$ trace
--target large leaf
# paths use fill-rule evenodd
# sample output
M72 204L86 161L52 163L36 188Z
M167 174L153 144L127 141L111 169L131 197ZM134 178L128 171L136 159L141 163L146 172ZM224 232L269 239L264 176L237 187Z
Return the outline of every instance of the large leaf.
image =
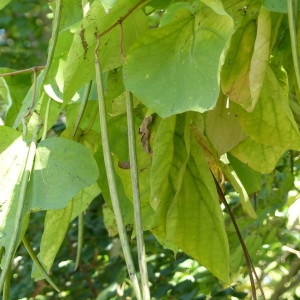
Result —
M98 177L98 167L92 155L85 147L78 143L61 138L53 138L42 141L37 148L34 169L27 193L27 197L31 202L31 210L61 209L65 207L70 199L83 188L90 185L96 181Z
M94 52L96 45L96 37L94 36L102 33L120 19L133 5L128 0L123 0L117 2L107 13L99 1L94 1L88 13L76 30L72 44L70 48L64 69L64 91L65 101L70 100L78 89L95 77L95 57ZM127 53L128 49L138 36L147 29L146 18L141 10L136 10L127 17L122 23L122 28L117 26L111 30L100 39L100 43L99 54L101 66L103 71L111 70L120 66L123 64L122 51L123 55Z
M196 259L224 282L229 282L228 267L228 244L221 211L213 179L204 156L191 132L190 125L191 120L190 114L167 118L161 122L155 137L153 153L153 162L151 170L151 203L158 216L158 225L152 230L163 245L174 250L178 247Z
M233 27L232 19L226 14L219 14L203 4L195 11L193 6L188 7L185 3L180 5L176 4L176 9L172 8L172 18L168 15L168 20L173 19L170 23L147 33L138 39L128 54L124 67L124 84L130 90L147 106L163 117L191 110L202 112L214 107L219 93L218 70L221 54Z

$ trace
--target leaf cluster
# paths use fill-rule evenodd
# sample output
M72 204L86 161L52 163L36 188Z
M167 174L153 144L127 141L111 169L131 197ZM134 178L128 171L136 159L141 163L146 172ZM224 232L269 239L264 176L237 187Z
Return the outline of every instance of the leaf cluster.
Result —
M115 206L112 195L112 185L118 196L120 208L125 224L134 226L133 236L149 229L161 245L177 254L182 251L207 269L221 281L221 288L214 293L230 297L231 285L245 271L238 239L219 200L218 185L226 188L235 217L254 263L262 263L259 255L265 257L268 253L262 245L272 245L279 229L286 223L275 215L285 207L288 193L292 188L295 173L293 152L300 150L299 119L300 113L298 100L300 82L297 37L298 33L297 6L287 6L275 1L253 1L249 4L235 0L213 1L139 1L133 0L76 2L65 0L52 2L50 6L54 16L45 69L31 68L32 73L0 78L0 97L3 102L5 126L0 126L0 179L1 195L0 228L1 290L8 279L9 270L17 249L22 241L26 246L26 229L30 230L31 215L37 212L46 211L38 258L33 258L36 265L31 273L35 280L46 279L67 233L70 224L86 210L100 192L106 203L104 210L106 227L112 235L117 231L114 218ZM134 140L131 144L136 150L142 229L136 224L131 172L133 167L128 148L128 121L133 123ZM50 137L50 130L59 118L60 124L64 119L66 128L59 137ZM126 104L128 92L133 94L133 118L129 120ZM107 148L112 161L112 177L107 177ZM279 159L285 160L291 150L291 162L283 161L283 171L277 172ZM78 249L84 247L79 228ZM102 101L107 110L100 119ZM102 126L103 121L108 130L108 142ZM195 288L195 293L185 297L195 297L199 291ZM2 75L11 70L1 68ZM291 172L286 167L289 163Z

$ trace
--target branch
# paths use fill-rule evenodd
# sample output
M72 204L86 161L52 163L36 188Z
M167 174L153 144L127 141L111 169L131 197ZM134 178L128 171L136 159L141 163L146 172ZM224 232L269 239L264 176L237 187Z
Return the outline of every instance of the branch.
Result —
M288 286L285 285L296 275L299 270L300 265L300 261L298 257L295 257L291 263L291 266L287 275L283 277L281 281L277 283L276 288L274 292L269 300L276 300L280 298L278 297L295 285L295 283L299 282L300 278L300 277Z

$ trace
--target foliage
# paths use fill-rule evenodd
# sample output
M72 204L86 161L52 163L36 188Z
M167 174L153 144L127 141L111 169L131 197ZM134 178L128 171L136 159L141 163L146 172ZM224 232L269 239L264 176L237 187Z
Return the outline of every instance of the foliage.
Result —
M31 273L35 280L47 278L52 267L53 277L71 285L59 296L71 299L76 295L84 299L117 299L126 269L124 264L120 267L121 257L109 257L108 250L110 242L101 220L112 235L117 232L116 221L124 251L123 233L126 242L126 232L120 228L123 219L133 235L138 237L142 230L151 232L145 236L152 296L161 299L205 299L210 294L212 299L245 298L249 292L245 265L238 238L225 209L220 205L217 185L224 185L229 203L254 263L259 269L265 285L270 299L283 293L285 287L273 290L274 279L266 270L278 275L273 259L283 246L298 253L296 228L299 224L299 214L291 226L290 206L299 204L297 188L293 187L294 178L298 178L298 158L292 155L300 150L299 119L299 77L296 14L295 8L276 1L252 1L249 5L241 1L228 0L166 1L81 1L60 0L50 3L54 18L45 69L32 68L33 76L27 74L0 77L0 95L5 111L5 126L0 127L0 178L1 194L0 229L1 287L7 300L10 266L18 247L27 235L40 252ZM139 132L141 136L134 136L137 161L137 169L142 225L139 229L134 191L131 186L134 161L128 148L128 133ZM87 210L85 228L84 245L79 233L78 250L82 245L81 273L71 271L74 264L75 218ZM49 130L62 115L67 117L66 128L59 137L49 138ZM125 246L125 258L133 288L125 284L123 297L132 297L135 287ZM100 192L105 201L104 217L93 200ZM35 239L32 229L44 219L43 234ZM292 288L298 277L290 268L286 277ZM61 257L58 251L63 242L63 251L71 250L73 258ZM127 105L130 93L133 97L133 120ZM177 254L176 261L169 250L157 255L163 249L153 240L153 236L161 245ZM285 264L296 265L291 253L283 258ZM126 124L133 121L134 132L129 131ZM119 204L122 215L121 221L117 212ZM12 283L24 275L13 276ZM137 243L138 260L142 253ZM1 68L1 73L10 72L8 68ZM43 293L47 293L48 286L42 286ZM291 39L286 38L287 29L291 34ZM66 278L58 268L66 270ZM93 247L100 244L99 253ZM53 291L46 297L56 297ZM95 239L100 233L104 240ZM280 228L290 229L283 234ZM29 264L22 262L26 271ZM292 188L297 195L292 198ZM15 9L8 5L4 9ZM79 220L78 231L82 228ZM294 288L290 293L298 293Z
M45 56L44 54L47 49L48 41L51 31L51 22L47 16L50 12L48 5L43 4L39 1L28 1L13 1L1 10L0 28L2 29L2 34L0 38L0 49L1 61L0 66L3 67L22 69L31 67L37 65L41 65L45 63ZM6 1L1 1L0 8L2 5Z

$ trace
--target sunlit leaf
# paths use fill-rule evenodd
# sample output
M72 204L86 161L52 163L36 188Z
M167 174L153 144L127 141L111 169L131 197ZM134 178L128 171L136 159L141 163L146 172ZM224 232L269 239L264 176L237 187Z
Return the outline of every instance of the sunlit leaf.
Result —
M18 132L10 128L4 126L0 126L0 151L3 151L0 155L0 188L1 192L0 207L0 247L8 247L10 241L16 229L15 215L18 207L18 201L20 194L20 185L28 152L28 147ZM20 221L20 227L22 224L21 219Z
M219 93L218 71L220 56L233 28L232 19L227 15L219 15L203 4L197 13L193 13L194 8L186 9L186 3L176 6L177 10L173 15L173 21L140 37L128 53L124 67L124 84L143 103L161 116L165 117L190 110L202 112L214 107Z

